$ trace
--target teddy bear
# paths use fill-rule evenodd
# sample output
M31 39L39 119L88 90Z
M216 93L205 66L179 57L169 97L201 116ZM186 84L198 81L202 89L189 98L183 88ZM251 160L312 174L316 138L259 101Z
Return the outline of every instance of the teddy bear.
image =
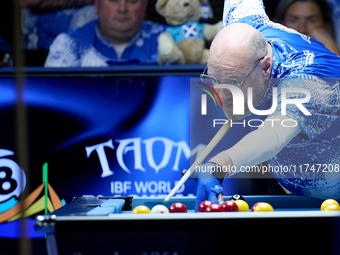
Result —
M212 41L219 30L223 28L223 24L222 21L214 24L199 23L201 15L201 4L208 4L208 0L157 0L156 5L156 10L160 15L164 17L168 26L166 30L158 36L158 62L161 66L166 63L175 64L203 64L207 63L209 52L209 50L205 48L205 41Z

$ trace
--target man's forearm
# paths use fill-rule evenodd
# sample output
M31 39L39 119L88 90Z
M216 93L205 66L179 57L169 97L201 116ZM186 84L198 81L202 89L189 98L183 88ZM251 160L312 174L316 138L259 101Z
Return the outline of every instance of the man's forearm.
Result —
M55 11L72 8L81 7L89 4L93 4L95 0L21 0L20 3L21 3L21 7L25 8L29 8L36 12L46 12Z
M277 124L275 127L271 127L270 121L265 125L254 131L249 133L230 149L223 151L211 159L209 161L230 170L234 165L237 170L242 166L255 166L272 158L296 136L302 131L301 127L298 125L294 127L283 127ZM274 116L267 119L289 119L287 116ZM237 171L228 171L228 175L235 174Z

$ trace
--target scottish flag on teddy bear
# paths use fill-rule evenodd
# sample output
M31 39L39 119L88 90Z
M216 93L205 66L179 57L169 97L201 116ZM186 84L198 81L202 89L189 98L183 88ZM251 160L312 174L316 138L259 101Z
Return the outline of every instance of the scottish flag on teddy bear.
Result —
M167 28L167 32L174 38L175 43L178 43L183 40L188 39L198 38L204 40L203 35L203 31L205 24L201 24L197 21L193 21L177 26L172 26Z

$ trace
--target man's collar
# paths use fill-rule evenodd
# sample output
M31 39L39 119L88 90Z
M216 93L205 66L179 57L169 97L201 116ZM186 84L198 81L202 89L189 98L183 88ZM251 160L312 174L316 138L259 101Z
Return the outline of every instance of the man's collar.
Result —
M109 41L111 40L109 40L101 34L98 27L98 22L95 27L95 32L96 36L102 44L103 44L108 47L113 47L112 43Z

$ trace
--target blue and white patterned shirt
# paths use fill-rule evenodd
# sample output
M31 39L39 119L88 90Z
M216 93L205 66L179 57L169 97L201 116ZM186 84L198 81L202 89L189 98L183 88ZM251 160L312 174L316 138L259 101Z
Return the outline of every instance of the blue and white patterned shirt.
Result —
M298 122L303 131L289 142L277 155L268 161L270 165L280 170L284 166L291 170L286 172L281 170L273 173L280 184L292 193L324 199L329 198L340 199L340 173L339 169L340 159L340 58L328 50L321 44L311 38L269 20L265 12L262 0L225 0L223 20L224 25L243 22L250 25L259 30L273 47L273 64L270 83L263 99L258 108L269 109L272 104L272 88L277 86L278 94L278 107L272 115L281 115L281 87L299 87L308 90L311 94L311 99L303 105L312 115L306 116L294 105L287 105L286 115ZM295 93L290 93L287 98L302 98L305 96Z
M166 29L164 25L149 21L143 21L141 30L131 40L129 44L125 49L120 59L119 60L112 44L108 39L101 35L98 29L98 20L94 20L82 27L69 32L58 35L50 47L49 53L45 63L45 67L104 67L112 65L133 64L157 64L158 53L157 50L157 36Z
M34 13L28 8L21 8L21 25L23 32L23 48L30 50L35 50L39 49L48 50L51 44L57 35L83 26L89 22L98 18L96 14L96 9L94 5L88 5L81 7L43 13Z

